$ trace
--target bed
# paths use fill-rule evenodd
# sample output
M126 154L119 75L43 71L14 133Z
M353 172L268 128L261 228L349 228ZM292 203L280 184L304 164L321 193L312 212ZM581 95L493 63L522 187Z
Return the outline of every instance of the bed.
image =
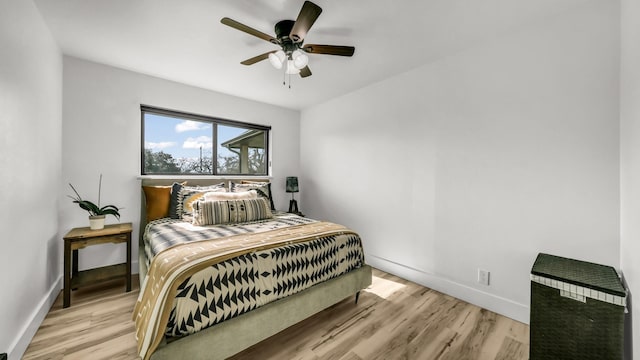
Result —
M341 225L274 211L269 183L228 180L207 185L200 183L186 185L169 179L152 181L145 179L142 184L143 189L139 257L141 291L133 314L139 353L143 359L224 359L328 307L354 295L371 284L371 268L365 264L361 241L357 234ZM229 198L252 195L250 199Z

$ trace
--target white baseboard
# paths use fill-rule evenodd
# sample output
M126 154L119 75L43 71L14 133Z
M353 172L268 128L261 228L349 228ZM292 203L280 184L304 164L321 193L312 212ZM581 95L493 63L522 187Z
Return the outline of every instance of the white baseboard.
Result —
M32 340L35 334L45 318L56 299L62 289L62 276L59 276L50 288L47 294L42 299L32 314L31 319L18 333L14 342L10 347L8 353L8 360L16 360L21 359Z
M371 254L366 254L367 263L373 267L419 284L462 300L526 324L529 324L529 306L501 297L461 284L454 282L448 279L394 262Z

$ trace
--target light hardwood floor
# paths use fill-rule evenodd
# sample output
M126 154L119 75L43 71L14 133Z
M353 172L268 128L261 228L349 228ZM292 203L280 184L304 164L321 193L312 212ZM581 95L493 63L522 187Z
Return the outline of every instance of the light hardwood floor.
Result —
M341 359L345 360L368 359L422 359L429 360L500 359L511 360L528 359L529 329L526 325L378 270L374 270L373 285L361 293L359 303L355 306L353 298L349 298L302 322L234 356L233 360L258 359ZM58 298L36 334L23 359L137 359L133 324L131 314L138 292L137 286L129 293L124 293L124 285L116 282L102 286L73 291L70 309L62 309L62 296Z

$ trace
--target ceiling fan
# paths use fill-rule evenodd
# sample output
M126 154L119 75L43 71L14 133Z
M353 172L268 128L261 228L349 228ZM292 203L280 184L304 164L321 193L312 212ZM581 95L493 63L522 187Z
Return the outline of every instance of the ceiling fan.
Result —
M244 65L251 65L268 58L274 67L281 70L286 64L285 73L290 75L299 73L302 78L312 75L308 65L308 56L304 53L349 56L354 54L355 48L351 46L321 45L312 44L302 45L307 33L322 11L319 6L309 1L305 1L296 20L281 20L275 26L276 37L267 34L226 17L221 19L221 23L259 38L270 42L281 47L281 50L275 50L247 59L240 63Z

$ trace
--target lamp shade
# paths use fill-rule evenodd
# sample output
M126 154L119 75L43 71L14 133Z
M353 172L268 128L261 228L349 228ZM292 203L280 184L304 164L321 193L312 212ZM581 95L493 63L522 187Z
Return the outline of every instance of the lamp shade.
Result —
M295 50L292 54L292 58L294 67L297 69L301 69L308 65L308 56L305 54L300 50Z
M286 180L286 192L291 193L299 192L298 182L298 178L296 177L287 177Z
M286 74L293 75L300 73L300 69L296 68L293 60L287 60L287 63Z
M286 58L286 54L281 50L279 50L274 53L270 53L268 56L269 60L273 66L277 69L281 69L283 66L284 62Z

